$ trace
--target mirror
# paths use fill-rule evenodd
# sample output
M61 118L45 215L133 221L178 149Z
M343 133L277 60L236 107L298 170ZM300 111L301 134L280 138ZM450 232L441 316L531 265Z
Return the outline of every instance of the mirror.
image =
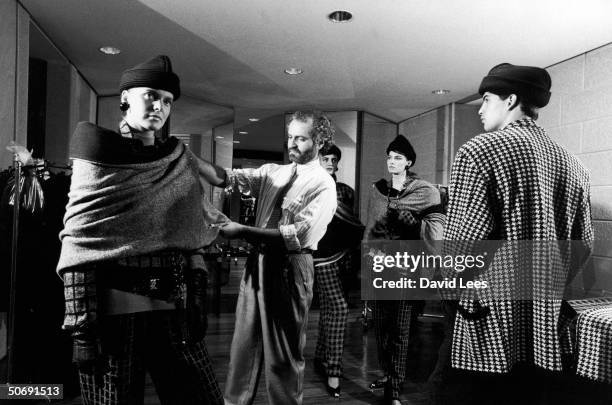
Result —
M2 311L7 311L8 329L0 319L0 355L9 348L8 361L3 361L12 383L48 383L52 381L63 381L65 393L78 392L78 382L71 360L72 345L70 337L61 330L64 314L63 283L55 272L61 246L58 236L62 226L70 181L68 153L71 134L78 121L95 121L97 96L74 67L34 23L30 23L28 37L29 45L28 88L18 89L28 94L26 147L33 151L33 156L45 160L45 164L25 168L20 172L24 180L21 192L19 216L16 225L17 232L13 232L13 204L8 203L10 195L2 185L2 209L0 213L0 246L4 253L0 255L2 274L1 286L7 286L8 294L2 294ZM12 265L13 254L17 265ZM14 268L14 277L9 273Z

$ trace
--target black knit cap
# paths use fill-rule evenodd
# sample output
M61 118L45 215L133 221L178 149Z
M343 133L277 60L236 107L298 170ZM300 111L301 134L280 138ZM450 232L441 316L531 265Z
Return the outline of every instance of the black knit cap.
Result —
M331 155L335 155L340 162L341 158L341 150L334 144L330 144L327 146L322 148L318 153L322 156Z
M551 78L547 71L538 67L512 65L508 63L503 63L494 67L489 71L488 75L483 78L478 91L481 96L487 91L496 94L516 94L537 107L543 107L547 105L550 98Z
M408 140L404 136L400 134L391 142L387 148L386 152L387 154L391 151L404 155L408 160L412 161L412 165L414 165L416 158L416 154L412 146Z
M176 100L180 97L180 82L178 77L172 70L172 65L168 56L164 55L157 56L122 72L122 74L119 87L120 91L126 90L135 87L147 87L164 90L171 92Z

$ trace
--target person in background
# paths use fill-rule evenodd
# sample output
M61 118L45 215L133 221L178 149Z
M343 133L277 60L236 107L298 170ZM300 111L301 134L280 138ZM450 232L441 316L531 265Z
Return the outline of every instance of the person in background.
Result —
M78 366L83 403L89 404L143 404L145 371L149 372L162 404L222 404L223 400L204 341L206 325L206 271L200 249L211 243L219 231L209 224L226 222L226 218L208 203L199 179L197 160L188 147L175 137L156 137L169 117L174 103L180 96L180 83L167 56L160 55L123 72L119 85L122 119L117 132L84 122L78 124L71 142L70 157L73 161L73 172L64 226L60 234L62 245L57 271L64 281L66 313L63 327L71 332L74 340L74 360Z
M374 183L370 191L367 222L363 241L376 240L420 240L433 241L442 239L445 216L442 212L440 194L437 188L428 182L417 178L409 169L415 164L416 154L410 142L402 135L398 135L387 147L387 166L391 179L382 179ZM370 389L385 388L385 402L394 405L400 404L400 396L406 372L408 344L413 314L413 303L408 300L378 300L373 302L373 318L380 366L385 374L370 385Z
M546 106L550 100L551 79L546 69L502 63L492 68L482 80L478 91L482 97L482 105L478 112L486 133L476 136L459 148L453 162L449 192L448 220L444 237L451 241L532 241L530 254L517 257L512 250L513 244L507 243L494 254L504 260L493 260L488 269L475 277L491 275L490 283L508 280L498 278L520 271L529 271L525 275L534 285L553 279L560 282L561 293L572 273L582 266L591 249L593 238L591 214L589 173L581 162L551 138L536 121L540 109ZM492 401L503 403L564 403L563 385L556 381L560 371L572 369L571 341L565 327L576 314L556 293L539 298L510 300L491 297L487 300L462 299L449 307L450 329L446 339L453 339L441 361L447 362L447 371L430 379L444 395L438 395L438 403L488 403ZM574 246L583 245L572 257L562 247L554 256L550 247L568 246L559 241L577 241ZM450 390L450 381L443 378L451 367L459 372L455 381L458 391ZM526 257L530 259L529 266L517 267ZM538 254L540 246L548 246L544 254Z
M340 162L342 155L341 151L335 144L331 144L319 152L319 157L321 165L332 177L336 183L337 199L341 203L352 212L354 207L355 193L351 187L344 183L338 182L336 174L338 170L338 163Z
M200 172L212 185L237 187L241 192L257 196L258 206L255 227L232 222L221 227L221 234L229 239L242 238L254 245L243 275L236 310L236 322L230 353L230 361L225 390L225 404L247 404L253 402L263 365L269 404L285 405L302 403L305 362L303 352L306 340L307 317L311 302L314 273L312 253L317 247L336 211L336 191L334 181L319 164L318 152L332 141L334 131L329 118L317 111L298 111L292 115L287 128L287 145L289 158L292 163L284 165L266 164L256 169L244 169L224 170L205 161L200 161Z
M336 190L338 207L335 215L315 254L315 279L319 295L320 309L318 335L314 362L316 371L324 375L326 379L326 388L331 397L340 398L340 378L342 374L342 357L344 345L344 336L346 328L348 312L348 306L342 281L342 273L347 266L351 266L350 247L344 243L354 235L358 237L354 242L357 247L363 232L363 227L353 213L354 199L354 191L350 186L337 181L336 174L341 156L341 151L336 145L332 144L320 150L319 157L321 165L332 177L336 183ZM344 273L352 273L351 268Z

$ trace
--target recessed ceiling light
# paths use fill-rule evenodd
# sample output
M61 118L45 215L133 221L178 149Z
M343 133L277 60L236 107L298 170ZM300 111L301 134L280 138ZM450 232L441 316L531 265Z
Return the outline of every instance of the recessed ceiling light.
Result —
M224 137L222 136L215 136L216 139L224 139Z
M119 48L111 46L104 46L99 48L99 51L105 54L110 55L116 55L121 53L121 51Z
M441 95L449 94L451 90L443 89L432 90L432 94Z
M241 142L237 140L233 140L234 145L235 144L239 144Z
M303 70L299 68L291 67L293 68L288 68L284 70L285 73L289 75L298 75L303 73Z
M248 132L246 131L239 131L239 134L244 135L248 134Z
M338 23L348 22L351 21L353 16L350 12L342 10L338 10L333 12L328 15L328 19L333 22Z
M257 122L260 120L258 119L260 118L253 117L249 118L249 121L252 122Z

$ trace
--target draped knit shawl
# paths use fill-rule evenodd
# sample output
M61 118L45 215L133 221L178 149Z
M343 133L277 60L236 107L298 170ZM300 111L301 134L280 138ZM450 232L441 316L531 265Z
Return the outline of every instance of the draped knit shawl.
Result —
M71 143L70 156L73 161L73 171L68 203L60 238L62 242L61 254L57 269L58 273L75 266L172 249L188 251L200 248L211 243L219 232L209 224L228 221L226 217L212 206L206 199L199 180L196 157L182 142L171 137L154 156L138 153L144 149L139 141L123 138L118 133L101 128L89 123L79 123Z
M368 204L368 217L364 236L364 240L387 239L395 240L400 239L418 239L437 240L442 239L442 227L444 220L440 205L441 201L439 192L433 185L423 180L409 177L404 188L394 197L389 197L388 190L392 185L383 179L373 184L370 192ZM398 216L393 218L389 216L389 208L397 210ZM426 221L422 221L427 214L434 214L428 216ZM414 232L405 232L410 229Z

